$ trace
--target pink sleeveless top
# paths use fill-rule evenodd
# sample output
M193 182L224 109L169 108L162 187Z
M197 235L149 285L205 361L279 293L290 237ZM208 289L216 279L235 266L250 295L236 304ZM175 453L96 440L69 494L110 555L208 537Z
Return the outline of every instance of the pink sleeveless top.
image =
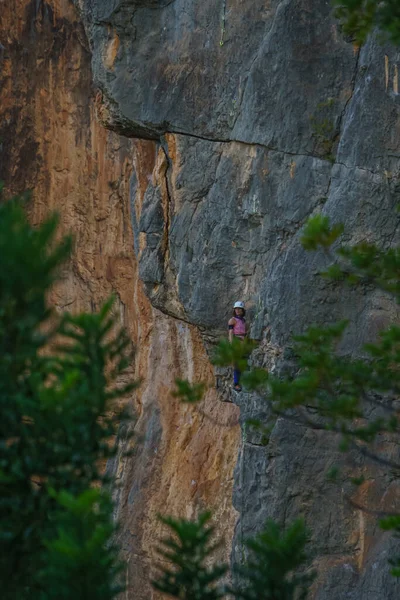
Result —
M238 317L234 317L235 321L235 324L233 328L233 332L235 336L245 337L246 331L245 320Z

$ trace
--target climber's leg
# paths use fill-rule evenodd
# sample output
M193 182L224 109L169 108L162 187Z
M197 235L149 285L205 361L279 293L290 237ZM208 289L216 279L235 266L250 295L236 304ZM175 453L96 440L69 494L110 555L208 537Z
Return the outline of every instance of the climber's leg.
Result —
M237 391L241 391L240 381L241 371L235 367L234 366L233 375L233 384L234 382L233 388Z

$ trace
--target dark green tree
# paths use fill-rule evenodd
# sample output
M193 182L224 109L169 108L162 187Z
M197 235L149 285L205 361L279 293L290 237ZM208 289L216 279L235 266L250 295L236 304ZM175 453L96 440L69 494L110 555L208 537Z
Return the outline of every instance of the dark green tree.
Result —
M204 513L195 521L179 520L168 518L161 519L170 529L174 536L164 538L159 552L163 560L159 567L161 575L153 584L155 588L174 598L182 600L216 600L226 598L237 598L237 600L305 600L314 575L311 571L304 572L304 568L309 560L305 551L308 535L303 522L298 520L284 530L271 520L267 521L263 530L253 538L245 542L248 558L243 565L235 566L234 577L238 583L234 585L222 585L221 580L228 572L226 565L214 565L213 554L219 544L213 541L214 527L209 525L210 513Z
M98 314L58 315L47 305L46 296L59 275L60 267L70 254L71 239L56 240L57 218L53 216L35 230L28 222L21 199L0 202L0 392L0 569L3 599L13 599L109 600L119 592L118 574L122 570L112 538L115 527L112 520L112 503L103 469L106 460L114 455L115 449L110 440L116 433L117 424L126 417L124 409L112 408L112 401L127 394L134 386L117 387L117 380L129 362L129 340L123 332L116 330L111 313L111 302L107 303Z
M224 593L219 581L227 571L227 567L223 565L214 565L209 563L218 545L213 541L214 527L208 523L211 517L210 513L201 513L197 520L191 521L183 519L175 519L168 517L161 518L162 522L172 531L173 536L163 538L158 552L163 560L168 561L166 566L160 563L161 576L153 582L153 586L158 590L181 600L218 600L224 597Z
M398 0L333 0L333 4L336 9L336 15L342 20L344 31L355 38L356 42L363 43L368 35L376 28L387 38L395 44L400 44L400 5Z
M307 563L308 559L305 549L308 539L308 533L302 520L295 521L283 531L274 520L268 520L260 533L245 542L249 555L248 559L243 566L239 565L235 568L239 585L231 590L236 600L306 600L315 572L300 570Z

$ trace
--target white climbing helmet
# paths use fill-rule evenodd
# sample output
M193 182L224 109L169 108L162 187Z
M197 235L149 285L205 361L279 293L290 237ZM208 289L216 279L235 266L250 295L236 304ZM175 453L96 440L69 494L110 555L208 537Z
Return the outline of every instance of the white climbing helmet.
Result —
M241 301L236 301L234 305L234 309L236 308L240 308L244 310L245 308L245 303Z

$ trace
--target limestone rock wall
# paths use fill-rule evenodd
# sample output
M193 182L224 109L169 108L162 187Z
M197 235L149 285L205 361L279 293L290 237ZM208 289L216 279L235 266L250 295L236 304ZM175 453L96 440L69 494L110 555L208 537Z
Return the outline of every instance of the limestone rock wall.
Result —
M115 470L119 485L116 494L118 502L117 511L122 524L120 535L128 565L126 598L147 599L158 597L150 590L149 579L155 555L154 543L161 530L156 518L158 512L189 517L205 506L214 508L216 521L227 542L220 552L220 558L228 559L237 514L231 503L234 470L240 441L237 407L231 406L223 410L212 389L201 409L182 408L170 394L176 377L191 377L213 383L213 374L196 327L167 316L152 308L139 281L131 224L129 192L131 175L134 169L143 191L151 180L158 150L154 142L134 141L104 129L96 118L96 105L90 65L90 53L85 33L76 10L69 0L17 0L0 4L0 180L4 180L8 195L32 189L33 195L27 209L34 224L41 222L52 209L59 211L61 233L72 232L75 240L73 255L63 270L62 280L52 293L50 300L58 310L96 310L111 293L116 295L115 313L119 321L127 327L137 351L129 375L143 379L143 385L131 400L137 412L135 444L138 452L127 461L120 458L110 468ZM121 445L125 435L121 430Z
M390 600L398 597L399 584L389 576L386 561L392 541L377 529L373 518L349 508L340 489L326 487L325 463L336 459L336 441L278 420L267 445L244 427L246 416L270 418L264 406L250 394L237 397L237 406L218 402L227 395L228 374L219 373L217 390L206 350L224 330L233 299L247 300L254 337L262 342L256 360L275 370L285 368L285 350L291 336L312 322L347 316L352 324L343 349L353 353L383 325L399 316L392 304L379 294L334 290L316 276L324 258L304 254L298 242L298 232L308 216L318 210L345 224L347 240L373 239L387 245L398 241L398 222L394 208L399 201L400 149L399 51L371 39L360 49L344 38L326 0L75 0L75 8L69 0L17 0L1 4L0 22L0 176L11 193L33 188L33 198L28 208L33 223L39 223L51 209L59 210L62 230L75 233L75 252L50 300L61 310L95 310L112 291L117 295L115 310L138 349L131 373L145 380L133 402L138 412L136 455L111 464L120 484L116 492L121 544L128 563L126 599L156 598L148 586L159 511L189 516L205 506L213 509L226 541L220 556L241 560L243 538L257 530L267 515L285 522L302 512L313 531L313 553L320 574L313 592L317 600ZM388 474L382 476L370 465L359 465L369 476L359 498L377 509L393 507L399 492ZM210 389L202 406L184 409L169 395L175 375L209 382Z
M307 218L318 210L346 224L346 241L377 240L385 246L398 241L398 220L394 208L399 200L400 152L400 100L398 84L399 51L372 38L360 49L344 36L326 0L111 0L77 0L89 40L99 113L105 126L124 135L154 140L155 154L153 170L146 182L140 169L136 169L131 182L132 227L139 274L153 307L197 328L206 344L212 343L224 329L233 299L246 300L252 322L252 336L262 341L257 360L277 369L285 368L285 350L292 334L303 330L308 324L346 317L352 322L342 350L354 352L382 326L399 317L397 309L381 294L334 289L316 275L325 260L319 255L305 255L299 243L299 231ZM301 512L314 531L313 547L320 574L313 595L320 600L397 598L400 585L387 574L386 557L392 541L377 530L373 519L349 508L340 489L326 488L325 475L326 457L335 458L336 441L278 420L267 446L245 431L237 466L233 502L240 514L233 547L233 559L240 559L242 538L257 529L268 514L284 522ZM389 508L397 493L388 477L380 477L371 465L361 465L370 476L361 496L376 508ZM237 399L244 417L261 415L268 420L265 408L253 397L244 395Z

